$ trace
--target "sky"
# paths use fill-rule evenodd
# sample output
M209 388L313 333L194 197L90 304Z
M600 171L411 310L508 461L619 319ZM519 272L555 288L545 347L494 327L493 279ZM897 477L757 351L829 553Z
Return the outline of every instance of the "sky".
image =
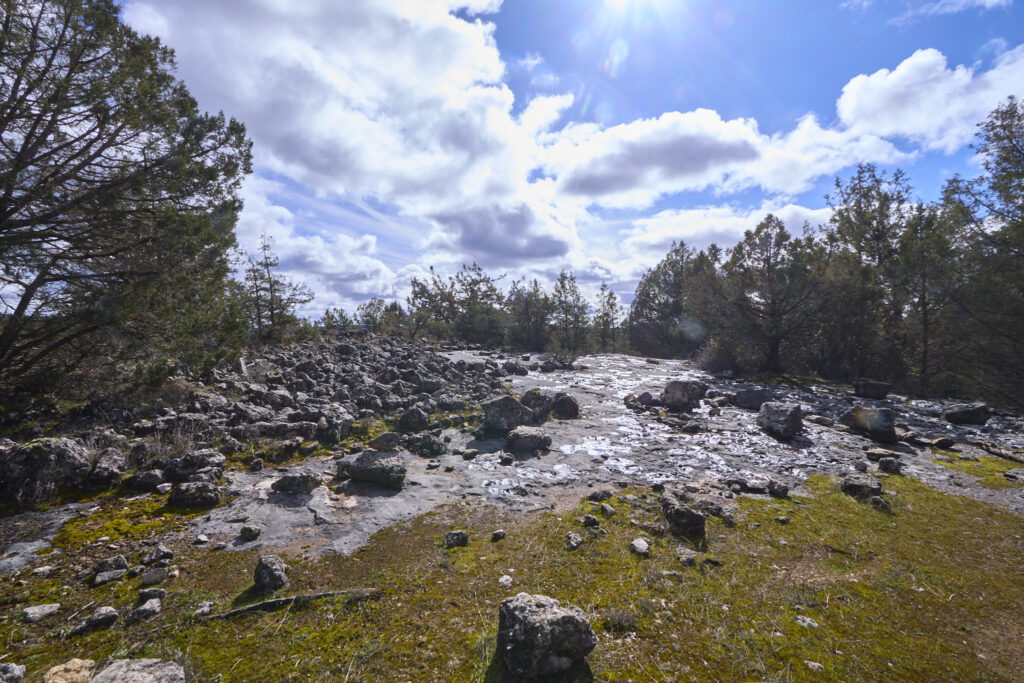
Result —
M312 288L317 298L303 313L314 316L328 307L354 308L373 296L404 301L411 277L453 273L463 264L478 263L507 284L521 277L551 282L561 270L571 270L588 294L606 281L628 304L641 274L662 259L675 240L697 248L733 245L768 213L779 215L793 233L828 222L827 193L861 161L906 171L919 201L934 201L948 177L979 173L978 160L969 147L979 123L1009 95L1024 96L1024 0L363 0L123 0L123 17L135 30L157 36L176 51L179 76L206 111L221 111L242 121L254 143L254 171L241 188L245 206L236 229L241 247L255 254L262 233L270 237L283 274Z

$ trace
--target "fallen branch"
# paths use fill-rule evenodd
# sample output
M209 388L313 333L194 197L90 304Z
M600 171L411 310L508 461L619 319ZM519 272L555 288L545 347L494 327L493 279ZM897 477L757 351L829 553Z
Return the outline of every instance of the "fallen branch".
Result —
M1009 449L1001 447L986 441L976 441L971 443L992 455L1015 462L1024 464L1024 455L1020 455Z
M378 591L374 589L359 588L339 591L332 591L314 594L307 594L266 600L226 612L208 615L205 619L225 619L257 612L267 612L293 606L300 608L308 605L315 601L328 598L343 597L348 598L350 602L359 602L376 597Z

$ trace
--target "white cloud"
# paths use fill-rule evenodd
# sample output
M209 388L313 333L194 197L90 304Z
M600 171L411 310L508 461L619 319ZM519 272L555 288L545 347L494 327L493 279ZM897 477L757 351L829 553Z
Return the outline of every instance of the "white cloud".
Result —
M973 68L961 65L950 69L943 54L933 49L918 50L894 69L882 69L872 74L856 76L845 86L837 104L840 121L853 133L870 134L888 138L902 137L929 149L951 153L968 143L976 132L976 125L1007 96L1019 90L1024 80L1024 45L998 55L991 70L978 73Z

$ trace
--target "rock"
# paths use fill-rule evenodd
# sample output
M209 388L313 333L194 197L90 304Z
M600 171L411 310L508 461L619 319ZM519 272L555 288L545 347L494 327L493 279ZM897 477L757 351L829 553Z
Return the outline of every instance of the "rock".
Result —
M884 458L900 458L900 453L886 449L878 448L872 448L865 451L865 457L870 461L877 462Z
M469 539L469 535L464 531L456 530L445 533L444 544L445 548L463 547L468 545Z
M944 414L944 418L949 422L956 425L982 425L986 424L992 413L991 409L984 404L979 404L963 405L948 411Z
M892 507L890 501L881 496L871 496L868 501L869 505L873 508L884 513L892 513Z
M95 660L85 660L76 658L62 664L52 667L45 672L42 679L43 683L89 683L92 679L93 672L96 666Z
M580 413L579 405L576 399L570 395L565 393L557 393L551 406L551 414L558 419L569 420L579 419Z
M307 470L300 470L287 473L272 483L271 488L275 491L280 493L301 494L308 494L318 487L322 485L321 476L315 473Z
M869 462L864 459L859 459L853 463L854 469L859 472L864 473L868 472L869 466Z
M216 485L208 482L189 482L174 485L170 492L168 503L173 506L184 508L195 508L212 507L220 503L220 494Z
M797 615L795 618L796 623L807 628L816 629L820 628L819 624L809 617L802 615Z
M631 541L629 548L631 552L640 556L645 557L649 556L650 547L648 542L642 538L636 538Z
M140 591L138 598L141 603L153 599L165 600L167 593L166 589L159 588L147 588Z
M116 661L105 669L90 682L93 683L185 683L185 673L183 668L177 663L152 659L126 660Z
M531 453L538 450L547 450L551 447L552 440L550 436L537 427L525 426L519 426L514 429L508 434L507 439L509 449L515 453Z
M143 559L141 564L148 566L156 563L173 559L175 553L162 544L157 544Z
M398 449L401 445L402 438L401 434L394 432L385 432L380 434L370 441L368 445L371 449L379 451L389 451Z
M34 506L54 499L60 491L81 489L92 469L88 450L77 442L66 438L41 438L23 444L0 449L0 500L13 503L18 507L25 508Z
M760 410L761 406L765 403L773 400L773 394L772 389L762 388L756 389L745 389L735 392L732 398L732 403L738 407L749 410Z
M761 405L757 420L757 425L770 434L781 439L790 439L802 430L802 413L799 405L773 402L767 402Z
M700 401L704 396L708 388L706 383L693 380L676 380L668 383L662 393L661 400L667 409L674 412L691 411L698 406Z
M514 597L503 600L499 609L499 623L497 641L497 652L504 660L511 680L530 680L567 671L580 662L596 647L597 640L584 613L574 606L562 607L558 601L545 596L520 593Z
M403 489L407 469L402 451L394 451L380 452L366 449L356 456L346 456L337 461L337 476L379 485L396 490Z
M788 486L770 479L767 486L770 497L784 499L788 497L789 490Z
M418 407L414 406L403 413L399 420L398 425L399 430L406 433L424 431L428 426L430 421L429 416L425 411Z
M162 606L160 599L154 597L146 601L141 605L130 612L126 618L128 623L133 623L150 619L160 614Z
M823 664L810 660L804 660L804 664L809 670L817 672L822 672L826 669Z
M881 484L874 476L859 473L846 475L842 480L840 484L840 490L844 493L860 500L867 501L870 497L881 495L882 489Z
M96 459L93 469L86 478L84 488L90 491L100 491L110 488L116 484L127 469L125 457L117 448L110 447L102 451Z
M193 616L201 618L209 616L213 611L214 603L210 601L203 601L198 604L196 609L193 613Z
M614 496L613 492L607 489L601 489L603 490L594 491L588 495L588 500L595 502L602 502L610 499Z
M11 663L0 663L0 683L21 683L26 672L26 667L23 665L18 665Z
M483 403L484 418L483 422L485 428L498 433L504 434L522 425L528 424L533 418L533 411L529 408L510 396L505 396Z
M242 540L246 542L251 542L257 540L261 534L263 528L259 527L246 525L241 528L239 535Z
M574 532L567 533L566 541L567 549L571 551L578 549L582 545L583 541L582 537L578 533Z
M587 514L582 518L582 523L585 528L595 528L600 526L600 520L593 515Z
M61 606L60 603L53 603L27 607L23 609L22 613L25 620L30 623L36 623L58 612Z
M508 575L502 575L498 581L499 585L506 588L512 585L513 581L512 577Z
M163 471L159 469L150 469L130 476L123 480L122 487L127 490L144 492L155 491L159 486L165 482L165 476Z
M856 379L853 384L854 395L858 397L881 400L887 397L890 387L889 383L867 379Z
M145 572L142 577L142 585L147 586L160 584L168 578L168 570L164 567L154 567Z
M55 571L55 567L47 565L39 567L32 570L32 575L38 578L48 578Z
M867 436L872 439L884 443L897 443L895 428L895 419L893 411L888 408L873 408L857 405L852 410L842 414L839 419L840 423Z
M499 529L492 532L491 538L491 542L497 542L502 540L506 538L506 533L503 529Z
M92 567L92 571L98 574L108 572L114 570L126 570L130 567L127 559L122 555L118 555L103 559Z
M101 606L94 611L92 615L79 623L69 634L73 636L87 633L108 628L114 624L119 617L118 613L113 607L107 606Z
M602 503L599 508L602 514L606 516L615 516L616 512L615 508L607 503Z
M542 422L547 419L552 408L555 399L553 396L538 389L534 388L524 393L519 401L533 412L533 422Z
M127 569L116 569L113 570L97 573L93 580L93 586L99 586L119 580L124 577L127 572Z
M898 459L890 457L883 457L878 462L879 471L890 474L901 474L901 464Z
M259 557L254 573L254 584L257 591L262 592L271 592L288 586L289 582L287 575L288 567L280 557L269 555Z
M830 427L834 426L834 421L830 418L824 416L818 415L806 415L803 419L808 422L822 426L826 427Z
M706 534L705 528L706 522L706 516L683 503L673 494L669 492L664 492L660 499L661 508L671 533L675 536L687 539L695 543L699 548L705 544Z

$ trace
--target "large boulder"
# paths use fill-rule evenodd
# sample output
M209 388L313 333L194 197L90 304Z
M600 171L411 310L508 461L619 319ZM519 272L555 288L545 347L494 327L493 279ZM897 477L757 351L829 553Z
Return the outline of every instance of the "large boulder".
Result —
M399 420L398 429L403 432L416 432L421 431L427 428L429 424L429 415L421 408L417 406L413 406L404 412Z
M515 453L530 453L539 450L548 450L552 442L552 438L538 427L524 426L520 426L511 431L507 437L508 446L511 451Z
M956 425L982 425L986 424L992 413L991 409L985 404L977 403L979 404L964 405L954 408L946 412L944 416L947 421Z
M558 419L569 420L579 419L580 415L580 409L577 400L571 395L564 393L557 393L551 407L551 414Z
M308 494L321 485L322 483L320 475L307 470L299 470L291 472L285 474L271 484L272 490L281 493L285 493Z
M524 393L520 400L521 403L530 409L533 413L533 421L540 422L546 420L554 402L555 397L548 393L543 392L535 388Z
M167 662L156 659L141 659L135 660L123 659L116 661L108 666L93 679L90 683L185 683L186 679L184 670L179 664L172 662Z
M744 389L736 391L731 398L732 404L738 407L749 410L759 410L763 404L773 399L773 393L771 389L765 388L758 388L756 389Z
M854 395L858 397L881 400L886 398L888 394L890 386L888 383L867 379L858 379L853 382Z
M289 585L287 574L289 567L280 557L272 555L259 557L254 573L254 586L258 592L272 592Z
M680 500L672 492L666 492L661 496L660 504L670 532L675 536L689 540L699 547L705 545L706 533L706 515L691 508Z
M851 410L841 415L839 419L840 423L877 441L884 443L896 443L898 439L895 428L895 414L890 408L873 408L857 405Z
M85 488L91 491L101 491L112 487L117 484L126 470L126 459L118 448L109 447L102 451L96 459L93 469L86 478Z
M168 501L169 505L185 508L195 508L212 507L220 503L220 494L216 485L208 482L192 482L188 483L177 484L171 489Z
M19 507L29 507L52 500L60 491L79 489L84 485L92 469L89 450L77 442L66 438L42 438L20 445L16 444L0 450L0 505L11 503Z
M761 405L757 420L757 425L770 434L781 439L790 439L802 430L802 413L799 405L773 402L767 402Z
M707 383L695 380L676 380L668 383L662 393L661 400L664 406L669 410L675 412L690 411L697 407L707 391Z
M502 601L499 610L499 623L497 641L497 651L504 660L511 680L523 681L565 672L583 660L596 646L597 640L584 613L574 606L563 606L555 599L545 596L520 593Z
M487 402L482 405L484 413L484 425L487 429L504 434L521 425L528 424L533 421L534 415L532 410L512 397L504 396Z
M365 450L357 455L351 456L345 456L337 460L337 477L350 479L375 484L397 490L402 490L407 470L405 462L404 451L388 451L382 452L371 450Z

